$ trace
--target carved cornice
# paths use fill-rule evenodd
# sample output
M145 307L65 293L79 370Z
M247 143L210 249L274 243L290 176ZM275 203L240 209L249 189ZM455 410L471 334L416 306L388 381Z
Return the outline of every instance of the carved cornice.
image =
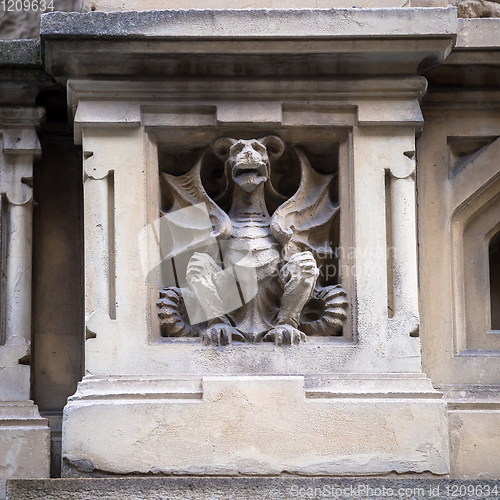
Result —
M112 75L116 77L201 76L247 77L266 76L298 77L303 75L328 76L371 74L411 75L444 61L455 44L457 28L456 10L452 8L402 9L354 9L285 9L195 10L95 13L53 13L42 17L41 32L46 70L61 82L76 77Z

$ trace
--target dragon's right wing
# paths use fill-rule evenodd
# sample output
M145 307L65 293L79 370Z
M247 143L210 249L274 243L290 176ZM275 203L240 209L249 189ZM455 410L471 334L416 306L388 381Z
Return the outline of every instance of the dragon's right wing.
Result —
M227 239L230 235L232 226L228 215L209 197L204 188L201 179L201 169L204 155L203 154L194 167L187 173L181 176L174 176L166 173L162 173L163 178L169 187L174 201L173 206L169 213L204 203L208 212L211 224L214 229L211 236L218 239ZM190 220L185 220L186 230L190 230ZM193 220L193 230L198 229L197 222Z
M221 255L217 239L227 239L230 235L232 226L228 216L207 194L202 184L200 173L203 161L203 154L194 167L186 174L179 176L162 173L162 177L167 186L172 203L170 210L162 215L156 223L150 226L160 251L161 273L160 283L165 287L174 286L181 287L185 285L187 268L191 258L195 252L206 253L217 261Z

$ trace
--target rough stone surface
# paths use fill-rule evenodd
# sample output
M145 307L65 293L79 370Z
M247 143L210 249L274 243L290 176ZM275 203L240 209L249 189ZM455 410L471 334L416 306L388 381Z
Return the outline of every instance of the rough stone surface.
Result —
M475 406L456 408L449 412L450 447L452 476L467 479L483 478L483 479L500 477L500 439L496 430L500 424L500 412L490 404L482 407L478 404L473 412L469 410Z
M43 15L41 23L41 35L46 38L58 36L77 37L121 37L140 36L148 38L153 37L173 37L184 36L205 37L272 38L289 36L298 37L325 37L350 35L369 36L436 35L452 34L456 32L456 12L454 8L419 9L297 9L271 10L264 9L249 10L170 10L160 11L95 13L63 13L57 12Z
M181 500L188 498L192 500L256 500L292 500L298 498L336 498L340 500L356 498L364 498L372 500L395 498L446 500L466 497L471 500L484 500L486 491L499 491L500 481L463 481L443 479L415 478L403 477L391 479L367 477L352 478L322 478L308 479L297 477L282 478L276 477L260 478L140 478L135 478L20 480L12 480L8 482L7 500L156 500L160 499ZM460 495L460 488L470 492L464 496Z
M13 67L23 66L24 67L41 67L40 44L39 40L0 40L0 65L4 66Z
M324 377L307 381L301 376L242 376L235 377L206 377L202 379L172 380L117 379L107 381L85 378L66 407L63 424L63 457L66 476L106 473L122 474L137 473L216 475L273 475L288 473L316 476L321 475L379 474L429 471L438 474L448 474L448 442L444 403L425 377Z
M350 8L354 6L361 8L406 7L436 7L447 6L449 2L445 0L359 0L355 2L351 0L190 0L171 0L167 2L160 0L84 0L83 7L84 12L94 11L160 10L164 8L175 9L198 8L238 9L277 8L281 9L300 8Z

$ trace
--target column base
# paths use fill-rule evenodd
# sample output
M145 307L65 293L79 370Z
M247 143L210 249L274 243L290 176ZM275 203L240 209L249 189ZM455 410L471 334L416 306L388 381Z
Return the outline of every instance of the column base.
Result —
M349 375L330 376L235 376L147 379L127 377L108 379L86 377L65 408L63 426L63 476L70 477L105 474L276 475L283 473L306 475L352 475L420 472L449 473L448 429L444 402L423 374Z
M45 478L50 477L50 430L48 426L48 421L39 415L37 406L30 401L17 401L13 402L0 402L0 499L5 498L5 483L8 478Z

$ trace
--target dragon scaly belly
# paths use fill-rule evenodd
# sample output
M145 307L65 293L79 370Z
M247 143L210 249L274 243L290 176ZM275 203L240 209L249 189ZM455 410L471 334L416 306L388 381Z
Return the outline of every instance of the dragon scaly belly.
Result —
M256 269L258 281L272 274L277 270L280 258L279 245L271 233L269 221L267 218L259 218L241 219L232 220L233 224L231 236L227 243L228 247L228 257L232 263L244 267L252 267Z

